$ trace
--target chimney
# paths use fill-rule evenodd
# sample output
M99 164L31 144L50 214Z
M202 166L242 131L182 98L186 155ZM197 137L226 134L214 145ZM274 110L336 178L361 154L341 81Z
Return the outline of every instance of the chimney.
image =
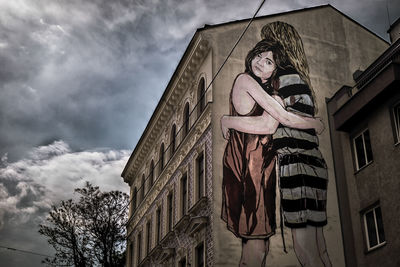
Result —
M390 40L392 44L397 40L400 38L400 17L392 24L387 32L388 32L390 36Z

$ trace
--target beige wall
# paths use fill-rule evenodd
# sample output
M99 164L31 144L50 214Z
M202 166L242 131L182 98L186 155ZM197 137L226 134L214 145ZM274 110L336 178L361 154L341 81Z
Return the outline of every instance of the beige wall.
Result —
M294 26L301 35L309 64L312 85L315 91L319 110L318 114L328 126L325 99L330 97L344 84L353 84L352 73L359 68L363 69L375 60L387 47L387 43L372 34L330 7L323 7L300 12L296 12L255 20L213 84L212 126L213 130L213 210L215 253L214 258L215 266L235 266L239 261L241 249L241 240L236 238L226 227L225 223L220 219L221 207L222 171L222 159L226 143L222 136L220 128L220 119L222 115L229 114L229 95L234 78L244 70L244 59L247 53L260 39L259 33L264 24L278 20L286 22ZM320 148L328 165L329 176L328 195L328 224L324 229L329 254L334 266L344 266L342 239L336 192L336 188L332 156L331 152L329 130L325 130L320 137ZM210 42L212 49L212 62L213 74L217 71L238 37L247 24L247 21L240 23L232 23L209 29L201 34ZM285 228L285 239L290 253L285 254L282 249L282 242L279 228L271 240L270 252L267 260L268 266L299 266L291 244L290 229Z

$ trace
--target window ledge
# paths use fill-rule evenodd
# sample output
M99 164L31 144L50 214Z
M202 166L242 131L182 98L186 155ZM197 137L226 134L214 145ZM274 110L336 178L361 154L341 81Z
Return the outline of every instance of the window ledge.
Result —
M207 226L208 222L208 217L204 216L199 216L201 217L194 217L190 219L190 222L188 226L185 231L189 236L193 237L194 234L202 229Z
M163 238L160 242L161 245L166 244L168 241L169 240L174 237L174 232L173 230L169 230L168 232Z
M190 217L188 214L185 214L185 215L181 217L181 218L176 224L174 228L174 230L180 231L180 230L184 229L187 225L189 223Z
M155 247L154 246L148 255L148 257L152 258L153 257L156 255L158 255L162 249L161 245L160 244L159 242Z
M363 252L366 254L373 253L375 251L379 249L384 247L385 246L387 242L386 241L382 243L378 245L377 245L374 247L368 249L368 248Z
M173 255L174 255L175 251L175 248L169 247L162 247L161 245L157 245L148 256L149 260L149 264L151 262L150 259L156 260L157 261L162 262L166 260Z
M371 161L359 169L354 172L354 175L356 175L363 170L373 163L374 161L373 160Z
M206 206L207 202L207 198L208 197L204 196L197 200L197 202L189 209L188 213L193 216L195 216L198 211L202 209L202 208Z

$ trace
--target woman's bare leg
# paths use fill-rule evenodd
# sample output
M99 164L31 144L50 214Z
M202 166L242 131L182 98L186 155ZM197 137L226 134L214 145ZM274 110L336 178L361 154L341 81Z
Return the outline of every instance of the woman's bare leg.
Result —
M325 240L323 231L323 227L316 227L317 241L318 243L319 253L322 261L326 267L331 267L332 265L328 253Z
M322 227L308 226L304 228L293 228L292 230L293 244L296 255L301 265L305 267L325 267L331 265L326 265L321 256L320 252L326 252L326 245L324 248L320 248L320 245L322 245L322 240L324 241L323 234L322 235L320 242L318 242L317 229ZM325 253L326 257L329 254ZM326 242L323 242L324 246ZM328 256L328 262L330 262Z
M242 243L242 253L240 262L239 266L242 267L264 267L265 265L266 259L269 249L269 240L259 239L250 239L248 240L243 240Z

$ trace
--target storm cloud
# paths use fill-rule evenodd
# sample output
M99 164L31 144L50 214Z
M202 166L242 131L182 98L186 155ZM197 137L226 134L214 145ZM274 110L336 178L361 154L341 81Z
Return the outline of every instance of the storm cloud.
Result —
M1 245L52 255L52 250L37 232L38 224L43 221L51 205L74 196L73 189L89 181L106 190L118 189L127 192L128 188L120 176L129 155L139 139L169 80L196 29L208 24L215 24L252 17L261 1L163 0L58 0L18 0L14 1L0 1L0 233ZM335 0L328 3L388 41L387 29L400 15L400 0L369 0L361 1ZM260 11L259 16L326 4L326 1L279 1L271 0L266 2ZM9 266L40 266L40 257L23 254L18 258L16 253L0 249L0 262Z
M30 147L45 145L59 139L67 141L73 149L82 150L97 147L112 147L118 149L133 148L145 126L195 29L204 25L251 17L260 2L252 1L243 6L243 1L210 1L202 0L182 1L174 0L130 1L126 0L112 1L103 0L89 1L74 0L64 1L35 0L0 1L0 128L5 130L0 131L0 155L7 153L11 161L21 158ZM385 31L388 27L386 4L395 19L400 5L394 1L365 1L361 2L338 0L333 5L348 11L348 15L354 18L363 10L363 15L358 19L387 39ZM269 14L307 7L309 1L267 1L259 15ZM315 5L324 1L313 1Z

